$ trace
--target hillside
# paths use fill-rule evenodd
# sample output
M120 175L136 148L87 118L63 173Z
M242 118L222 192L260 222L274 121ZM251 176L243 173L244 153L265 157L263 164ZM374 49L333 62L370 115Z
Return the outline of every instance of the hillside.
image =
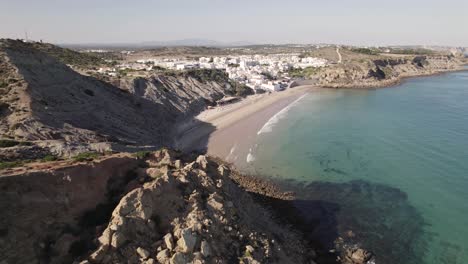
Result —
M323 57L334 63L329 66L322 68L307 68L303 70L298 70L291 72L292 76L315 80L317 85L324 87L339 88L371 88L388 86L400 82L401 78L436 74L449 71L460 70L465 62L463 58L441 52L418 50L398 50L393 53L382 53L378 50L367 49L363 48L345 48L327 47L306 53L307 56L314 56ZM340 63L338 53L342 58ZM424 51L428 54L421 55Z
M82 59L82 54L55 47L48 49L49 45L9 40L1 40L0 45L0 138L21 141L31 141L55 155L69 155L87 150L117 150L142 146L158 147L171 144L172 138L169 134L177 121L191 118L206 107L227 94L232 94L233 86L224 78L212 78L209 74L203 78L188 74L182 75L158 74L142 78L125 78L120 80L117 86L90 76L81 75L60 61L55 54L72 54L71 62ZM0 156L7 150L0 148Z

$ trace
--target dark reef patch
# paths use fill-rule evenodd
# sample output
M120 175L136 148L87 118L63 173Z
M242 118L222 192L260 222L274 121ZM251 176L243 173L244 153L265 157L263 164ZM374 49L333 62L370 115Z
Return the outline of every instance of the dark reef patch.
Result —
M314 182L308 184L287 182L276 182L285 190L296 192L296 200L292 201L294 210L287 210L288 216L295 226L306 234L306 238L313 244L320 244L325 252L334 249L340 252L351 246L356 245L374 253L376 257L376 263L383 264L392 264L423 263L423 259L427 245L427 237L423 235L424 220L420 214L408 201L406 193L398 189L381 184L372 183L361 180L342 183Z

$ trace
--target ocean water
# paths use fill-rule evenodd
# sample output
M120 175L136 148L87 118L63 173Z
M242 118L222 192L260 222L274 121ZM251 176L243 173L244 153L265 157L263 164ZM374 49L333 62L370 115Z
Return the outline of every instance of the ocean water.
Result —
M376 263L468 264L468 72L458 72L437 76L411 79L396 87L372 90L327 90L312 92L301 98L272 118L258 133L256 143L249 156L249 162L245 169L274 179L297 192L298 198L296 205L308 222L311 238L331 247L338 241L342 247L357 244L365 247L376 253Z

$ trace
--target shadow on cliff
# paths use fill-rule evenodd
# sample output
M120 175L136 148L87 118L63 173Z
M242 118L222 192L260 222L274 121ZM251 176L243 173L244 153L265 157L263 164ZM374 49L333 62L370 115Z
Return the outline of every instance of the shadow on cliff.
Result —
M150 100L144 97L145 88L136 78L135 93L131 93L118 87L90 76L81 75L56 59L43 52L27 46L27 43L4 49L12 63L23 77L27 84L26 92L30 99L31 115L37 123L28 121L20 123L18 128L24 130L28 140L43 140L58 139L78 143L107 142L113 145L113 149L119 151L135 151L142 148L149 149L157 149L163 146L171 146L173 137L173 128L177 121L184 119L188 122L195 122L194 117L189 115L170 104L165 104L156 100ZM206 136L197 138L197 145L202 152L206 147L208 135L216 129L208 123L198 123L206 132ZM158 87L160 93L164 93L168 100L182 100L163 87ZM192 110L202 110L207 102L203 101L193 102Z
M429 235L422 230L426 224L419 212L408 202L406 193L398 189L384 185L358 180L343 183L317 182L302 184L295 182L274 182L283 190L294 191L296 199L291 201L281 200L256 194L253 194L258 200L272 209L278 219L287 223L304 235L311 248L318 249L318 256L317 263L335 263L336 256L341 252L345 252L347 248L358 247L374 252L376 259L376 263L388 264L393 263L423 263L423 258L426 252Z

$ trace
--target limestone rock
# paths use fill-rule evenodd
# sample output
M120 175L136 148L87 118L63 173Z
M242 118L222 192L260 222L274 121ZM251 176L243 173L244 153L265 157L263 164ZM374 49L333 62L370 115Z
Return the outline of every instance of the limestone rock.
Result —
M165 249L161 251L156 255L156 258L159 263L166 263L169 259L169 249Z
M150 258L147 260L146 261L144 264L156 264L156 261L154 259Z
M174 254L170 260L170 264L187 264L187 259L186 255L180 252L178 252Z
M211 248L207 241L205 240L204 239L201 243L201 248L200 246L201 251L201 254L203 254L203 256L208 257L211 255Z
M356 264L365 264L372 257L372 253L360 248L356 249L351 249L346 252L347 258L351 260L351 263Z
M111 229L110 228L106 228L103 233L98 239L98 240L101 244L102 245L109 245L111 244L112 236L113 233Z
M187 228L181 231L181 236L179 240L177 242L178 248L179 246L180 251L185 253L192 252L194 248L197 241L197 237L196 235L192 233L191 229Z
M148 251L147 250L140 247L139 246L136 250L139 256L144 260L148 259L150 255Z
M174 166L176 169L180 169L182 167L182 163L181 160L177 160L174 162Z
M127 238L120 232L115 232L112 237L111 246L115 248L120 248L127 240Z
M173 237L171 233L166 234L163 238L163 239L167 249L172 250L174 249L174 242Z
M206 170L208 165L208 161L205 155L201 155L197 157L196 162L197 163L201 166L200 167L204 169L205 170Z

